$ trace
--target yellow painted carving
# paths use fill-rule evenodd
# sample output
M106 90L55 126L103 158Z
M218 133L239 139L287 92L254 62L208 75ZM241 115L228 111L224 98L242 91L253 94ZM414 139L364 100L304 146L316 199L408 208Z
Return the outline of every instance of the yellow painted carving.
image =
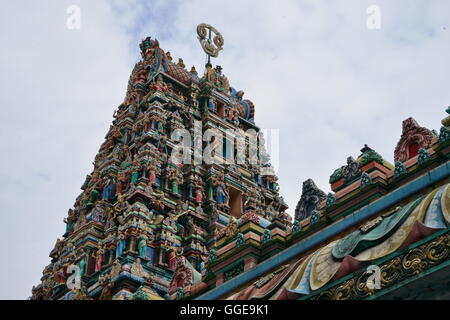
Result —
M441 207L443 215L447 223L450 223L450 184L446 186L441 198Z
M339 268L340 262L335 261L332 257L331 251L337 241L333 241L318 252L316 257L312 265L310 277L310 285L312 290L317 290L330 281L335 274Z

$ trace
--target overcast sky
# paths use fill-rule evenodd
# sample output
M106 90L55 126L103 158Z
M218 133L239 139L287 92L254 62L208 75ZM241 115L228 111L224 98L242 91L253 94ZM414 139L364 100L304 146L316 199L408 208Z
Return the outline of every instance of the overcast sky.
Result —
M48 254L65 229L63 219L79 193L85 177L92 169L92 162L109 127L114 109L123 101L130 73L139 56L139 41L146 36L156 37L164 50L171 52L175 60L182 56L187 67L195 66L201 73L206 59L196 38L196 26L204 21L215 26L225 38L224 50L212 63L221 65L232 86L245 92L245 97L253 101L256 107L256 124L262 128L280 130L279 175L282 195L290 206L289 213L293 215L303 181L311 177L323 191L329 192L328 178L335 169L344 164L348 155L356 157L365 142L392 163L393 152L401 133L401 122L412 115L422 126L438 130L446 108L450 103L449 77L450 65L450 1L368 1L362 0L254 1L135 1L20 0L3 2L0 14L0 105L2 124L0 128L0 209L2 221L0 225L0 299L25 299L30 296L32 286L38 284L44 268L49 262ZM81 22L79 31L66 28L68 5L78 5L81 10ZM381 29L367 29L367 7L377 4L381 11Z

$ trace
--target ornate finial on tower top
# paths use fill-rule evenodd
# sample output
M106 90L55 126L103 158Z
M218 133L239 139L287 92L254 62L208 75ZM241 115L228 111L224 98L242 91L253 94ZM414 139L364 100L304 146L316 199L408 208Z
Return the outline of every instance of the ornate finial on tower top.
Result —
M208 65L212 64L210 63L210 57L218 57L220 51L223 49L224 41L223 37L217 29L206 23L203 23L197 26L197 30L198 38L200 42L203 49L208 57ZM215 36L212 38L212 34Z
M148 38L143 39L140 45L141 53L142 57L144 58L148 55L148 51L152 51L151 52L157 47L159 47L159 43L157 39L152 40L151 37L146 37Z

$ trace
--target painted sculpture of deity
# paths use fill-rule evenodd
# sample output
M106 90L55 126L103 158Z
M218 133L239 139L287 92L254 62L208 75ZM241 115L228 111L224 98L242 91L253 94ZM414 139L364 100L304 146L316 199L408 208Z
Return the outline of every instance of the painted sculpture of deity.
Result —
M154 187L152 186L154 185L156 181L156 177L157 171L156 162L153 160L150 167L148 171L148 175L149 185L150 186Z
M174 247L172 246L169 250L168 259L169 263L169 267L171 270L175 270L177 257L176 256L176 251Z
M116 256L117 257L121 257L126 246L126 237L124 233L123 232L119 232L117 239Z
M238 224L237 219L233 216L231 216L228 224L226 228L226 236L228 237L232 237L238 233Z
M214 198L217 203L217 204L221 204L226 205L228 204L229 196L229 195L224 182L223 181L217 181L215 186L214 193L215 198Z
M347 158L347 165L344 167L343 174L346 182L349 182L361 175L361 171L359 168L358 162L352 157L351 156Z
M94 271L96 272L101 271L102 265L105 259L104 254L104 249L101 247L97 250L95 258L95 267Z
M125 172L119 172L117 179L118 181L116 189L116 195L118 195L122 193L124 186L124 185L126 181L126 176Z
M79 277L83 277L84 276L86 272L87 260L87 256L85 253L79 261L78 264L79 272L78 270L78 275Z
M109 177L104 179L104 187L102 195L102 199L105 200L112 200L114 197L116 193L116 183L115 183L113 178L112 178Z
M66 232L71 232L73 228L73 224L75 223L76 219L75 214L73 209L69 209L67 218L64 218L64 222L66 223Z
M139 177L139 172L141 168L141 167L140 163L138 159L135 159L133 162L133 166L132 171L133 169L131 176L131 184L135 185L138 181Z
M195 201L197 204L197 205L201 206L206 196L203 190L203 188L199 187L197 187L195 191Z
M140 236L138 240L137 247L139 255L139 257L143 259L147 259L147 243L148 237L144 234Z
M173 194L178 194L179 190L179 183L180 185L183 181L183 179L181 173L180 173L178 168L170 167L169 170L168 174L168 178L170 182L170 187Z

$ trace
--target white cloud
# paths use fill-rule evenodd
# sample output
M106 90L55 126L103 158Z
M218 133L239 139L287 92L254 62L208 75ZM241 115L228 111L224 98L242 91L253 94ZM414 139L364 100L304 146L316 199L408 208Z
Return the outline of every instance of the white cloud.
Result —
M0 298L27 298L32 285L38 283L42 269L48 262L47 254L64 229L63 218L79 193L84 176L92 171L91 163L109 126L113 110L122 102L131 68L138 57L138 41L147 35L158 38L163 49L171 51L174 58L182 57L187 66L195 65L200 73L204 69L205 57L196 39L195 28L201 21L214 25L225 37L224 51L212 62L222 65L233 87L244 90L256 106L256 123L263 128L280 128L281 141L279 174L282 194L294 212L304 179L313 178L324 191L329 191L328 178L334 169L345 163L347 155L357 156L365 142L392 162L395 145L400 135L402 120L412 115L425 127L438 129L449 101L448 80L449 25L450 5L445 1L394 1L252 1L240 0L239 5L216 1L112 1L70 1L9 2L2 7L0 26L3 49L0 53L0 98L3 123L0 129L2 157L0 161L0 203L3 221L0 228L3 257ZM81 7L81 31L70 31L65 28L67 6L75 3ZM372 4L380 5L382 21L380 30L368 30L366 8Z

